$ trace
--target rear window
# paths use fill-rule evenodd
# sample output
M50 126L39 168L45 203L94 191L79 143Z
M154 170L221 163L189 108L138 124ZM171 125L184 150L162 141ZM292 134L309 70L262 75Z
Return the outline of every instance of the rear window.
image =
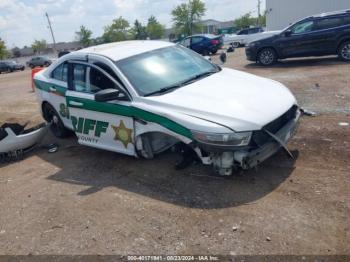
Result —
M68 66L68 64L66 63L64 63L60 65L52 72L52 78L60 81L67 82Z
M338 27L343 25L343 23L342 18L325 18L327 19L318 20L317 23L316 28L319 30L323 30Z

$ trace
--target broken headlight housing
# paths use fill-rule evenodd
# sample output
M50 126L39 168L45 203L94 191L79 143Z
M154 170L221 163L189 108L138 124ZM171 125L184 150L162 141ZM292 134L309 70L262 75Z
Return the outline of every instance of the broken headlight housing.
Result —
M252 134L252 132L243 132L221 133L209 133L197 131L192 131L192 132L194 139L201 143L212 145L221 146L245 146L249 144Z

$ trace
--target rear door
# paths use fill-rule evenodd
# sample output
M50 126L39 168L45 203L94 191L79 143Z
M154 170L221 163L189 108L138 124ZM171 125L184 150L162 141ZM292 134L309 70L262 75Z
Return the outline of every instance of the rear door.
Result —
M204 43L204 38L199 36L195 36L191 38L191 49L197 52L197 53L201 53L204 48L205 48Z
M50 75L50 79L48 83L43 83L37 82L38 86L41 89L46 91L43 95L45 98L46 93L49 95L49 99L50 103L56 110L59 114L65 126L72 129L69 112L66 102L66 98L65 97L67 89L68 69L68 63L64 62L59 65L52 71Z
M118 79L116 79L100 67L93 64L91 60L89 63L77 62L70 63L69 70L69 89L66 94L67 103L69 110L73 128L78 138L78 142L81 144L129 155L135 155L134 138L134 120L129 115L131 103L130 98L124 90ZM105 89L118 89L121 93L120 99L106 102L99 102L95 101L95 94L99 91Z
M319 35L318 40L319 40L319 44L317 45L321 54L331 54L335 52L337 45L337 39L338 33L342 32L340 28L343 24L344 26L344 21L342 17L336 17L332 18L325 18L317 20L315 26L316 30Z
M283 57L293 57L315 55L319 47L318 35L315 31L315 23L311 20L307 21L302 21L298 23L291 27L290 32L291 30L291 35L282 35L277 41L276 39L276 44L280 52Z

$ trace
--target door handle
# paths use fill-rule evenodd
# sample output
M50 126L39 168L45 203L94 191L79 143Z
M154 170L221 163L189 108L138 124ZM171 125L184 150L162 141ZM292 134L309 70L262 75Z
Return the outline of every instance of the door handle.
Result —
M56 92L57 91L55 87L50 86L49 89L51 92Z
M74 101L69 101L69 105L76 106L80 107L83 106L83 103Z

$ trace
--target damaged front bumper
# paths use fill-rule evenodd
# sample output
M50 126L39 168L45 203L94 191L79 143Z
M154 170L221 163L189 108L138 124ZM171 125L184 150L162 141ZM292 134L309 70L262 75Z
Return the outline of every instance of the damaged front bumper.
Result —
M208 158L202 159L204 164L213 164L215 171L221 175L232 175L232 168L237 167L244 169L250 169L255 167L276 153L282 148L292 157L293 157L292 153L288 149L286 145L296 132L302 112L298 109L297 109L293 118L287 122L276 132L270 132L268 129L264 128L259 132L265 133L263 134L269 138L263 144L252 147L222 152L211 153Z
M270 132L266 131L271 137L271 140L262 146L258 148L251 151L238 151L234 152L234 161L240 165L244 169L249 169L254 167L258 165L276 153L280 148L284 148L291 157L293 156L286 146L289 140L292 138L296 131L298 126L299 120L301 114L298 110L296 117L290 121L284 126L275 134L271 134Z

